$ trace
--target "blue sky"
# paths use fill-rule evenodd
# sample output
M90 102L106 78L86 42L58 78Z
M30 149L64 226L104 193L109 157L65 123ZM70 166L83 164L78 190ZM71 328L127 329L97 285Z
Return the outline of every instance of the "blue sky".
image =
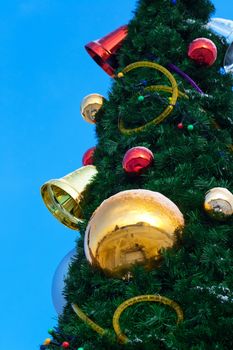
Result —
M96 144L94 127L83 120L79 112L80 101L86 95L95 91L106 96L111 80L90 58L84 50L84 45L88 42L103 36L125 23L131 18L136 1L130 0L107 1L103 0L10 0L1 2L0 25L0 125L1 129L0 146L0 181L2 189L1 212L2 217L0 238L2 250L0 257L0 273L1 279L0 300L1 304L0 323L1 334L0 341L0 349L35 350L47 336L47 329L56 325L56 312L53 307L51 297L51 286L53 275L59 262L73 248L77 233L63 226L49 214L40 197L40 186L47 180L60 177L80 167L83 153ZM233 11L232 0L214 0L217 9L216 16L233 19Z

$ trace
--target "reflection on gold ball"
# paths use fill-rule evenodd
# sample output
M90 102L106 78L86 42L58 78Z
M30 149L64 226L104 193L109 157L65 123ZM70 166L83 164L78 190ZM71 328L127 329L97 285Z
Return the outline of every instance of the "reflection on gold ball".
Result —
M103 104L104 98L102 95L95 93L84 97L81 103L80 110L83 117L86 121L92 124L96 123L95 122L95 116L96 114L102 106Z
M207 214L214 219L220 221L224 221L233 215L233 194L228 190L226 188L216 187L217 188L213 188L207 192L205 197L204 208Z
M150 269L161 257L161 249L172 247L176 240L176 233L184 227L184 219L182 214L176 205L161 193L139 189L120 192L104 201L96 210L93 214L86 229L85 238L85 252L87 260L93 265L102 269L109 274L118 277L124 276L130 269L133 264L138 263Z

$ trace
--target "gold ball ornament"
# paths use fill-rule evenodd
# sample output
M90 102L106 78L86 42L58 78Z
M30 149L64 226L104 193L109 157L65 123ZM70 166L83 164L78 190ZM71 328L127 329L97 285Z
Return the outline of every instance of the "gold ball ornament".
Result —
M219 187L215 187L217 188L213 188L206 193L204 205L204 209L209 216L214 219L220 221L224 221L226 220L233 215L233 195L228 189Z
M104 97L102 95L95 93L85 96L81 102L80 111L82 116L88 123L95 124L95 116L102 106L104 101Z
M148 268L154 267L156 262L161 258L161 249L171 247L175 244L178 231L181 231L184 226L184 219L182 214L176 205L166 197L160 193L147 190L138 189L120 192L104 201L102 203L93 214L86 229L84 246L86 258L91 264L103 270L108 274L117 277L123 277L129 272L132 265L137 264L141 264Z

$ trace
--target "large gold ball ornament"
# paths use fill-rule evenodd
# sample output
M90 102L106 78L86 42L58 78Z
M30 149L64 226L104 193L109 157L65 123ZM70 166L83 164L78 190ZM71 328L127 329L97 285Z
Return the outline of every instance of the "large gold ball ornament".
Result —
M233 215L233 195L228 189L219 187L215 187L217 188L213 188L207 192L205 197L204 208L207 214L212 218L219 221L224 221L226 220Z
M45 183L41 188L41 194L45 204L48 209L53 215L56 218L62 223L68 227L76 230L78 229L78 225L82 219L82 210L79 204L81 200L87 185L92 182L93 178L97 173L96 167L92 165L87 165L63 177L63 178L51 180Z
M96 114L102 106L104 101L104 97L102 95L95 93L93 93L83 98L82 102L81 103L80 110L81 114L85 120L89 123L94 124L95 122L95 116Z
M84 246L86 258L93 266L97 266L108 274L117 277L122 277L129 272L131 266L137 263L141 264L148 268L152 268L161 257L161 249L172 247L176 241L177 232L182 230L184 226L184 219L182 214L176 205L166 197L160 193L147 190L138 189L120 192L104 201L96 210L93 214L86 229Z

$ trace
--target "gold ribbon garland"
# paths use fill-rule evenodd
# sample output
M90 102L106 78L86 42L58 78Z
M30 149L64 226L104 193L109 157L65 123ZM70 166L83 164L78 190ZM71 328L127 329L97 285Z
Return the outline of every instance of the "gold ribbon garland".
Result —
M142 295L135 297L131 298L120 304L114 313L112 322L115 333L119 342L125 344L129 342L128 337L121 331L119 320L121 315L125 309L137 303L144 302L158 302L169 306L174 309L177 315L177 324L183 321L184 317L183 312L181 308L177 303L172 300L162 296L158 295ZM107 331L89 318L78 306L78 304L71 304L74 311L80 319L96 332L101 335L106 335Z
M80 319L84 322L91 328L98 333L98 334L103 335L106 333L106 330L101 327L90 319L78 306L77 304L72 303L71 305L74 311Z
M233 153L233 145L231 144L227 146L229 151L232 153Z
M172 112L177 100L178 96L178 86L176 81L172 74L165 68L159 64L146 61L138 61L127 66L119 73L118 74L118 78L123 78L125 74L132 70L142 67L146 67L154 69L159 71L165 75L167 77L171 84L171 91L172 95L169 104L162 113L151 121L142 126L134 128L129 129L125 127L123 122L121 119L119 122L119 130L124 134L130 134L136 132L142 131L143 130L148 126L154 124L158 124L168 117L171 112Z
M113 316L113 327L118 339L121 343L125 343L130 342L128 338L121 330L119 322L120 317L124 310L130 306L131 306L137 303L144 302L158 302L169 306L174 309L177 315L177 323L179 323L183 320L184 316L183 317L183 312L179 305L173 301L165 297L158 295L142 295L140 296L134 297L123 302L116 310Z
M172 88L168 86L160 85L152 85L147 87L146 88L145 86L144 91L148 91L152 92L157 91L169 92L172 93ZM178 97L180 97L184 98L189 99L188 95L178 90Z

